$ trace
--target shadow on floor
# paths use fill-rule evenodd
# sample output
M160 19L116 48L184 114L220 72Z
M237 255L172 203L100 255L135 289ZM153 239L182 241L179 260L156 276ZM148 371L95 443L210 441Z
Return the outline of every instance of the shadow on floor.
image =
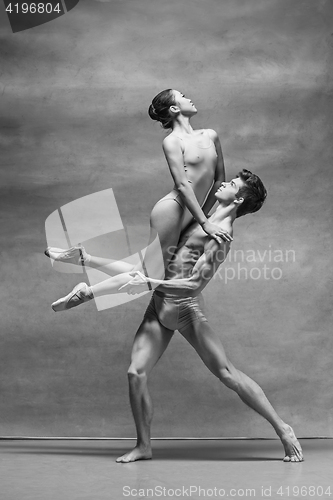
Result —
M161 442L152 442L154 460L179 460L194 461L198 460L217 461L280 461L283 457L283 449L281 444L276 440L255 442L251 441L220 441L200 442ZM3 454L18 454L65 455L106 456L113 457L114 459L132 449L134 442L118 443L99 442L98 446L95 442L78 444L71 442L67 444L47 441L43 442L34 441L34 442L1 443L1 450Z

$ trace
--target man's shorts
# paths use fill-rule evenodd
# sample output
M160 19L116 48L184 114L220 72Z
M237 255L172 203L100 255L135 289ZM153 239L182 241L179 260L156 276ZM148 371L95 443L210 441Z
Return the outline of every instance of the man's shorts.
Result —
M197 322L208 322L203 312L204 304L203 298L201 294L195 297L182 297L163 294L157 291L155 291L152 296L151 300L145 313L144 319L156 319L165 327L173 331L185 329Z

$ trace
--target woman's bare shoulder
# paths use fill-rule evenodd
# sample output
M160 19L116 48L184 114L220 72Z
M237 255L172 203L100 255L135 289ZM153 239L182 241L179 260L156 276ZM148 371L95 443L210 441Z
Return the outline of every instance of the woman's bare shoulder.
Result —
M181 140L179 137L172 133L171 133L163 139L162 145L164 149L166 149L178 147L181 145Z
M217 132L213 129L205 129L205 132L208 133L208 134L213 141L215 141L218 137L218 136Z

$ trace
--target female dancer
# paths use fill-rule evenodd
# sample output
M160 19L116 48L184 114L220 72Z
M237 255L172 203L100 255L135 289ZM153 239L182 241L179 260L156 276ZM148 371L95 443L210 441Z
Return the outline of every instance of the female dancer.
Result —
M149 115L152 119L161 122L164 129L171 128L172 132L163 140L163 148L175 185L172 191L160 200L154 207L151 214L151 225L157 231L165 260L169 260L168 245L177 246L181 231L188 225L193 216L202 227L207 234L217 239L225 235L220 228L210 223L206 216L215 203L215 193L225 179L225 173L223 157L219 138L214 130L193 130L189 120L198 112L191 100L178 91L169 89L161 92L153 100L149 108Z
M164 128L173 130L163 141L163 149L175 185L173 190L156 203L151 213L150 222L152 231L149 245L145 255L145 267L153 271L155 278L162 277L172 258L181 233L194 217L208 235L220 242L221 238L231 242L231 236L209 221L207 215L215 203L215 193L225 179L225 173L223 157L219 139L215 131L211 129L193 130L189 120L198 112L192 101L176 90L169 89L161 92L154 98L148 112L152 119L160 122ZM69 250L49 249L45 252L51 258L64 262L83 262L91 267L101 268L110 275L143 269L141 264L129 270L128 264L111 262L105 259L83 255L84 248L73 247ZM52 305L55 310L68 309L90 298L116 292L120 286L131 280L131 275L125 283L120 274L116 279L109 279L90 287L81 283L74 288L72 292ZM156 256L156 243L161 248L163 260L162 269L157 269L156 263L152 264ZM155 232L158 236L158 243L152 238ZM78 294L83 299L78 301Z

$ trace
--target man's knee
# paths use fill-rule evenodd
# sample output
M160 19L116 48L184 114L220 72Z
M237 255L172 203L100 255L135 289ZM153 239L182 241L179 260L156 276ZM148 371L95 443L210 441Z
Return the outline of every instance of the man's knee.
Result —
M218 375L217 375L221 382L229 388L237 392L238 392L238 388L239 386L235 371L227 367L225 367L218 370Z
M141 383L146 383L147 379L147 375L146 370L139 368L138 367L134 365L130 365L130 366L127 373L130 385L134 385L135 386L143 384Z

